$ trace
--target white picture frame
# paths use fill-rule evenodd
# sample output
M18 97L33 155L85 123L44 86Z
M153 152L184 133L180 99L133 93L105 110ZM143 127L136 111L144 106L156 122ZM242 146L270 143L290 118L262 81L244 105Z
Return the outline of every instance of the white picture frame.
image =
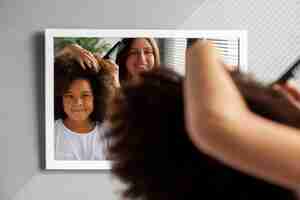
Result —
M54 37L88 37L111 38L130 38L141 37L164 38L228 38L226 39L234 38L238 38L239 42L239 70L245 72L247 71L247 50L248 46L247 31L241 30L140 30L132 29L126 30L124 29L120 30L116 29L112 30L90 29L46 29L45 32L45 160L45 170L107 170L111 169L111 162L108 160L91 161L87 160L75 161L59 160L55 160L55 150L54 117L54 57L55 59L54 50Z

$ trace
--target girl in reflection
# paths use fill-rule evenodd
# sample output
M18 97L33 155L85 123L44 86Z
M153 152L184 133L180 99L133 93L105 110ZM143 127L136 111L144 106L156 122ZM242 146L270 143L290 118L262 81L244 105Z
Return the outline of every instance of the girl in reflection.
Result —
M100 68L99 72L91 70L83 70L79 63L74 60L70 59L68 61L61 59L56 59L54 68L55 70L55 120L55 159L60 160L101 160L106 159L106 142L103 138L104 133L109 129L109 124L105 120L107 104L112 97L116 86L113 76L115 67L104 61L99 62Z

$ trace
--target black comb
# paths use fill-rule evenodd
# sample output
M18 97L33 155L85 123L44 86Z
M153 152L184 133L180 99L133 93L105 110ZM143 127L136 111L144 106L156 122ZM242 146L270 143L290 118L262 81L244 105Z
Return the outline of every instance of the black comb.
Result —
M277 80L272 83L272 85L275 84L282 84L284 83L291 78L294 78L295 76L296 71L297 71L300 64L300 57L298 57L296 61L291 65L288 68L285 73L282 74Z

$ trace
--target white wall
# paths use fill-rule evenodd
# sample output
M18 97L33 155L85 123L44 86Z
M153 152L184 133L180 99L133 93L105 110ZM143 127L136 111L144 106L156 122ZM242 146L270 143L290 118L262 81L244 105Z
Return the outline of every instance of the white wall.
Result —
M285 69L300 53L300 36L299 32L300 22L300 15L299 11L300 5L300 0L293 0L285 1L281 0L277 1L267 0L263 1L249 0L245 1L241 0L213 0L206 1L189 17L188 17L180 27L184 29L239 29L248 30L248 69L253 73L261 80L270 81L277 78Z

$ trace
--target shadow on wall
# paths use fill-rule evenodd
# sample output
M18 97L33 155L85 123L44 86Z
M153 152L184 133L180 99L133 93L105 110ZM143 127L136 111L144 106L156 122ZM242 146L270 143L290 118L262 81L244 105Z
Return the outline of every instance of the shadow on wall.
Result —
M41 170L45 169L45 89L44 91L45 83L45 62L44 64L45 56L45 55L44 32L41 31L39 32L34 33L33 38L32 44L33 56L33 62L36 68L35 78L34 82L36 87L35 90L37 91L36 96L35 102L37 102L36 105L37 114L36 118L38 131L37 140L37 152L36 156L38 156L39 160L39 167Z

